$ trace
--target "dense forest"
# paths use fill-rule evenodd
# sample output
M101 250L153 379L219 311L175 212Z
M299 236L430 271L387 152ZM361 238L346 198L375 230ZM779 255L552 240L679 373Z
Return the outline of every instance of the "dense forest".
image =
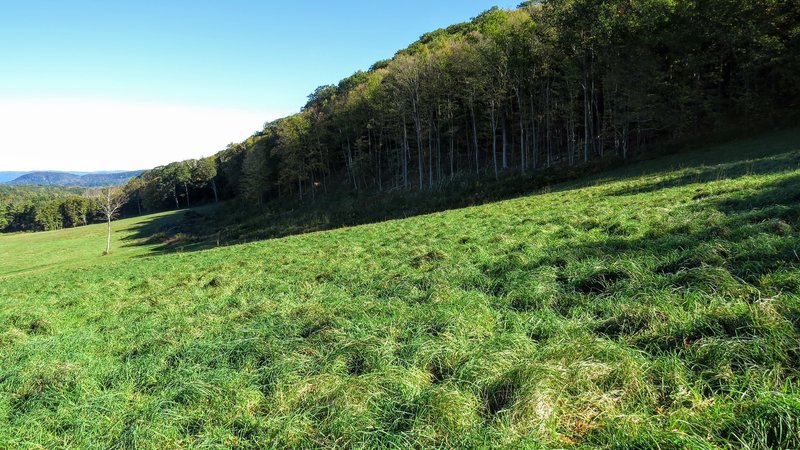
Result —
M84 189L49 186L22 186L0 185L0 231L8 232L23 231L45 231L85 225L93 221L95 213L95 207L92 201L84 195Z
M797 1L703 0L551 0L526 3L514 10L491 9L471 21L431 32L394 56L333 85L318 87L300 113L266 124L262 131L205 160L178 162L149 171L130 185L137 206L151 210L192 205L192 199L238 198L255 206L276 198L312 198L342 187L354 191L427 190L450 178L467 175L499 178L553 167L581 165L607 158L626 159L646 153L660 144L705 133L750 117L779 114L797 106L800 90L800 6Z
M548 0L524 3L514 10L490 9L473 20L428 33L389 60L377 62L368 71L359 71L335 85L319 86L299 113L266 124L263 130L209 158L178 162L150 170L128 183L127 214L191 206L199 202L233 198L255 208L275 199L312 200L333 192L426 191L459 177L536 177L541 171L644 156L665 144L705 135L724 127L757 119L764 122L797 109L800 92L800 2L796 0Z

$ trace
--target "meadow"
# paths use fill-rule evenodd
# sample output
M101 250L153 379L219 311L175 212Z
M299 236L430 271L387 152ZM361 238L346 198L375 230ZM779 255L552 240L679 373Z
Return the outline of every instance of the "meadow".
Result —
M0 447L5 448L632 448L800 448L800 130L788 130L667 156L552 187L516 199L397 220L196 251L162 253L145 237L149 224L181 220L181 212L116 221L114 255L102 258L103 226L0 237Z
M106 228L103 224L34 233L21 233L0 235L0 249L2 253L0 260L0 279L15 274L26 274L71 268L79 269L108 264L153 252L159 245L147 237L172 224L180 223L184 215L184 211L178 211L125 219L114 222L112 238L113 253L106 258L98 258L98 252L102 253L105 248Z

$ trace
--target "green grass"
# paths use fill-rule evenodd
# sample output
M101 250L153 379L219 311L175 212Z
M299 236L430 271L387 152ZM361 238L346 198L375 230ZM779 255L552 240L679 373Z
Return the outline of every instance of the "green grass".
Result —
M106 264L148 254L161 244L148 242L148 237L158 229L180 222L184 212L178 211L115 221L112 226L112 254L100 259L105 249L107 228L105 224L99 224L82 227L35 233L19 233L0 236L0 250L2 254L0 261L0 279L17 274L29 274L33 272L46 272L59 269L81 269L100 264Z
M582 448L800 448L800 155L800 131L793 130L642 163L518 199L406 219L194 252L154 255L149 245L122 247L111 258L99 257L103 243L95 228L0 238L0 447L91 448L431 447ZM119 240L149 218L120 224ZM82 255L59 260L55 249Z

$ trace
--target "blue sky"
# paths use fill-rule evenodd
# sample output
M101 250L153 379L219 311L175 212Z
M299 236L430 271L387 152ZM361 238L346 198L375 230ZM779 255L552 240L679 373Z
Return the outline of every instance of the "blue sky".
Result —
M366 69L376 60L388 58L427 31L469 19L494 5L506 8L515 7L518 1L483 0L329 1L145 1L56 1L29 0L3 2L0 23L0 170L60 169L75 170L144 168L176 159L213 154L228 142L241 140L266 121L297 111L305 102L306 96L319 85L333 83L359 69ZM138 127L136 145L143 153L139 159L124 158L120 149L117 159L97 154L100 149L108 153L106 140L123 131L117 121L130 121L129 129ZM158 123L173 119L175 132L171 135L168 127L156 130L135 115L141 113ZM194 136L212 131L216 111L225 118L214 136ZM202 119L175 117L177 111L201 111ZM101 136L94 136L92 123L108 128ZM57 155L48 154L45 146L61 146ZM54 133L66 134L76 142L53 138ZM59 128L50 134L44 131L52 126ZM71 115L71 104L78 104Z

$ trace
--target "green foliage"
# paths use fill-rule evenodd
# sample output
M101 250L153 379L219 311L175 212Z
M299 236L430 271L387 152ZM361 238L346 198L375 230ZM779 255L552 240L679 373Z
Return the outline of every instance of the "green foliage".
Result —
M81 213L83 200L80 195L84 189L47 186L20 186L0 185L0 232L29 231L48 231L76 225L75 218Z
M63 219L60 213L61 202L56 201L48 201L37 204L34 209L34 225L37 229L46 231L51 230L62 229Z
M263 137L255 142L251 147L244 152L244 157L242 163L242 171L239 183L240 193L243 199L251 204L261 204L263 200L265 193L269 191L274 181L273 174L270 170L268 149L266 145L267 137ZM272 136L271 129L268 135Z
M72 196L65 199L60 205L60 214L65 227L74 227L88 224L88 215L96 208L88 198L80 196Z
M197 201L238 198L242 207L254 210L270 203L294 204L305 199L317 200L345 188L358 193L413 190L428 192L467 175L498 180L533 173L546 177L550 169L613 163L649 156L661 148L724 129L769 127L776 121L792 123L800 97L800 50L796 33L800 22L795 2L739 0L550 0L524 3L514 10L490 9L468 22L429 32L388 60L375 63L369 71L359 71L335 84L317 88L301 112L265 125L264 130L204 161L202 176L194 161L177 162L152 171L138 188L147 210L181 208Z
M202 184L207 183L214 179L217 175L217 164L214 158L203 158L197 161L195 165L192 168L192 182L196 184Z
M798 349L800 345L800 195L800 140L795 130L638 163L510 200L381 223L206 250L159 254L157 234L178 229L169 239L185 239L185 224L211 214L204 209L122 220L114 232L116 254L100 258L104 229L96 226L0 237L0 353L0 447L159 448L320 448L796 448L800 425ZM291 223L285 211L260 223Z

